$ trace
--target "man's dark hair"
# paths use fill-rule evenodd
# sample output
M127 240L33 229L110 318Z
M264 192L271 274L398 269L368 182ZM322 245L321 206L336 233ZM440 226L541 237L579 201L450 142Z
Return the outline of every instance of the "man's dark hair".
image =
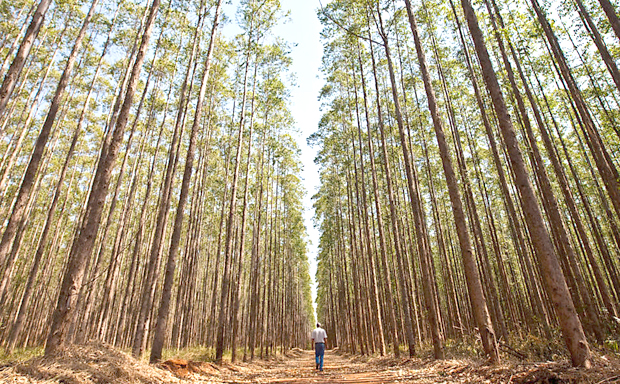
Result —
M318 321L316 324L317 327L321 327L321 325Z

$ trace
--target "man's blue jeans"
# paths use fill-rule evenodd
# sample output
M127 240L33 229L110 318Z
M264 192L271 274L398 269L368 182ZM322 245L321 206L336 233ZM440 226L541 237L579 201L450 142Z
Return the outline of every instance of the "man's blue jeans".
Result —
M319 368L322 372L323 368L324 357L325 347L325 343L315 343L315 348L316 364L319 365Z

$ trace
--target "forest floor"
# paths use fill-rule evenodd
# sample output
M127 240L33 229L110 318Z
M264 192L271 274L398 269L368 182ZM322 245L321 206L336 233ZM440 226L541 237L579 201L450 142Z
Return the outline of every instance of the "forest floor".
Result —
M295 384L326 383L342 384L347 383L373 384L404 383L593 383L620 383L620 358L616 355L596 355L593 368L588 370L574 369L566 362L523 363L508 361L498 366L490 366L478 359L442 360L348 356L332 351L326 352L324 372L317 372L314 368L314 356L312 351L293 350L282 356L268 360L256 360L252 363L224 364L220 366L207 362L198 362L176 359L154 366L135 359L125 353L103 344L95 343L85 346L72 346L54 358L36 357L23 362L0 362L0 383L53 383L76 384L114 383L133 384L177 383L181 384L202 383L255 383L259 384L276 383L291 383Z

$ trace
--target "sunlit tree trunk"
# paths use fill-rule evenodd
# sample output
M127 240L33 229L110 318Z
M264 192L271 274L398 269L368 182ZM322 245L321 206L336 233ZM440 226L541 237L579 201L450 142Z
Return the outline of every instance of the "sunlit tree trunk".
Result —
M69 255L69 263L60 290L60 294L58 299L45 349L45 355L52 355L64 346L67 331L74 313L77 296L81 283L87 259L91 256L96 234L99 228L101 216L108 189L109 182L128 119L143 62L148 48L148 44L160 3L160 0L154 0L150 8L149 16L145 27L137 57L132 70L124 102L119 114L112 138L105 157L101 158L96 173L99 183L95 183L96 188L91 191L87 210L79 235L75 240Z
M422 271L424 275L423 288L425 300L430 322L430 327L433 339L434 351L435 358L444 358L443 343L443 336L440 331L439 326L439 314L436 307L433 302L430 271L429 263L431 258L428 246L424 234L424 224L422 220L420 202L418 196L417 185L415 185L411 154L404 128L404 123L402 115L394 70L391 55L388 37L383 26L383 22L380 10L377 9L380 32L387 61L393 99L397 123L399 130L401 144L401 148L403 152L409 196L415 222L414 226L416 235L416 241L418 253L422 264Z
M182 85L180 90L179 101L171 143L169 148L167 164L157 211L156 222L149 254L144 281L142 283L142 290L139 303L139 310L132 342L132 355L140 358L145 342L149 315L152 309L153 298L157 280L157 270L160 263L160 259L171 198L173 180L176 170L181 139L183 131L188 102L188 94L193 84L192 73L198 49L199 37L199 23L192 39L190 55Z
M547 290L556 310L566 343L572 358L573 365L587 367L591 365L589 347L575 309L550 238L545 226L541 211L527 172L512 123L491 61L473 8L469 0L461 0L462 7L474 42L483 73L484 79L492 99L499 122L500 128L507 148L518 189L526 202L523 208L534 245L536 249Z
M202 75L200 88L195 111L193 124L190 133L190 140L185 162L185 166L177 210L166 269L164 283L162 290L162 296L157 319L157 323L154 334L154 339L149 362L153 363L160 360L167 330L167 326L172 288L176 263L176 259L180 242L184 216L184 209L188 194L192 174L196 139L201 122L203 105L207 87L215 43L222 0L218 0L214 15L210 39Z
M0 265L3 265L14 238L19 238L18 229L19 224L24 220L25 209L26 203L30 196L52 128L59 108L61 104L65 89L68 84L88 26L95 10L98 0L94 0L91 4L89 11L84 21L65 65L64 73L61 76L55 92L46 118L38 137L15 202L7 225L0 242ZM7 285L6 280L8 277L5 272L1 282L2 288ZM1 96L3 91L0 88L0 116L2 113L3 104ZM4 289L0 289L0 296L3 296ZM7 74L7 79L10 75L11 74Z
M17 53L10 66L6 74L0 87L0 117L4 115L8 101L12 94L16 84L36 38L44 21L45 15L53 0L41 0L33 16L24 36Z
M615 7L610 0L598 0L611 25L618 39L620 40L620 20L617 14Z
M245 125L245 116L247 97L247 89L248 75L253 39L253 22L254 18L252 17L246 48L245 65L241 106L240 116L238 126L235 161L229 206L228 207L228 216L224 246L224 269L220 299L220 310L217 323L216 360L221 363L225 346L224 345L225 329L227 324L226 319L226 308L230 292L230 288L231 274L230 270L232 257L233 245L234 214L236 208L237 198L236 194L241 160L241 154Z
M468 289L476 322L482 339L485 352L493 363L499 363L499 355L495 333L490 318L480 278L473 253L471 242L465 219L465 215L457 182L445 136L442 122L439 116L435 95L419 35L417 24L409 0L405 0L410 24L414 37L418 61L424 82L429 108L432 118L448 187L464 265L468 285Z

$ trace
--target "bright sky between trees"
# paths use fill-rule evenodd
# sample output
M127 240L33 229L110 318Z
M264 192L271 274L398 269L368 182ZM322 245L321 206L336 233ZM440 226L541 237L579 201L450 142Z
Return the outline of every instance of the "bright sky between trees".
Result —
M275 29L274 34L284 39L291 44L291 55L293 62L291 70L296 75L296 85L290 87L291 97L291 111L295 119L299 133L296 138L302 153L303 170L302 177L307 194L304 203L305 209L304 218L309 237L309 249L310 271L311 276L314 282L317 264L316 258L318 253L319 233L314 226L313 220L312 197L319 185L318 167L314 163L316 151L307 145L306 138L316 131L320 117L320 104L318 100L319 92L323 84L320 74L320 67L323 50L320 38L321 25L317 17L316 11L319 7L318 0L309 1L301 0L280 0L283 11L290 11L289 20L279 25ZM224 11L229 21L224 28L224 33L230 37L239 32L235 22L239 0L235 0L224 6ZM316 299L316 282L312 286L313 299Z

